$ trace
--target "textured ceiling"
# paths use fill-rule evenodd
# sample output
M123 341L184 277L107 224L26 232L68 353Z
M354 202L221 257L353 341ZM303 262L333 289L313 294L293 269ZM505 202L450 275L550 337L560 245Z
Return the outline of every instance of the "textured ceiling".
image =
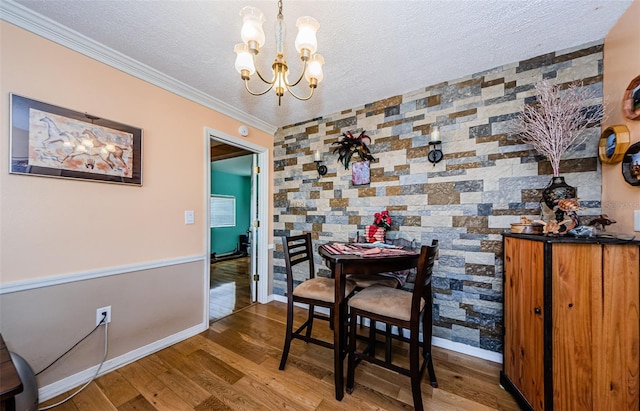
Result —
M301 15L311 15L319 21L318 50L325 58L324 79L310 101L301 102L286 94L279 108L274 92L258 97L248 95L234 67L233 45L240 42L241 19L238 12L245 4L259 7L266 16L265 30L267 41L260 54L260 67L267 71L274 57L273 25L277 11L277 1L210 0L206 1L18 0L1 0L7 5L23 6L79 33L109 49L131 66L141 63L142 71L154 73L154 78L170 77L171 84L186 85L187 90L197 91L198 98L222 103L230 114L250 124L267 130L348 109L445 81L550 52L561 50L602 39L633 0L491 0L355 1L349 0L283 1L283 11L288 32L284 51L294 78L301 67L293 46L296 33L295 20ZM303 86L299 94L305 94L309 88ZM235 116L236 110L245 116ZM261 89L257 81L254 88Z

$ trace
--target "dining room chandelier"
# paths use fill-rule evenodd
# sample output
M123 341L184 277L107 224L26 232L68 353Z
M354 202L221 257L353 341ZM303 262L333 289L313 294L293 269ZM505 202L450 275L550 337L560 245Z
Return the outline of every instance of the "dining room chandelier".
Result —
M305 16L298 18L296 25L298 32L295 42L295 46L303 63L303 68L298 78L291 83L288 78L289 69L284 56L284 48L285 26L282 11L282 1L278 0L278 13L275 25L276 49L276 56L272 65L272 77L269 81L256 67L256 57L265 41L265 35L262 26L265 20L264 15L260 10L254 7L246 6L240 12L243 22L241 33L243 42L235 45L234 50L236 54L235 67L244 81L246 90L252 95L260 96L274 89L278 98L278 105L281 105L281 99L286 90L298 100L307 100L311 98L317 85L323 78L322 66L325 59L319 54L315 54L317 47L316 33L319 27L318 23L313 17ZM261 80L268 85L267 89L261 92L255 92L250 89L248 83L252 74L256 73ZM311 90L306 97L299 96L291 89L300 83L304 76Z

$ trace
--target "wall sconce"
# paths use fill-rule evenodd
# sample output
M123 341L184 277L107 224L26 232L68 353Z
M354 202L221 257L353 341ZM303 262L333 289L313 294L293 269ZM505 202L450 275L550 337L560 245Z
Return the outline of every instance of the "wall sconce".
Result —
M316 166L319 176L323 176L326 175L328 170L326 166L322 164L322 158L319 150L316 150L314 154L314 161L316 164Z
M429 148L428 159L435 167L435 164L442 160L443 156L442 149L442 143L440 139L439 130L438 126L433 126L432 129L429 144Z

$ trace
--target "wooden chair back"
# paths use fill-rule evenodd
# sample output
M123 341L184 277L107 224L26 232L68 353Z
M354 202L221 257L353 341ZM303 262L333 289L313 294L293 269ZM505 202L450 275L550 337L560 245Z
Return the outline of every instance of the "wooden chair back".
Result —
M287 294L291 295L295 286L293 275L293 267L299 264L307 262L308 266L308 274L307 278L311 279L315 277L315 272L311 233L301 234L303 235L289 236L282 236L282 241L284 254L287 286Z

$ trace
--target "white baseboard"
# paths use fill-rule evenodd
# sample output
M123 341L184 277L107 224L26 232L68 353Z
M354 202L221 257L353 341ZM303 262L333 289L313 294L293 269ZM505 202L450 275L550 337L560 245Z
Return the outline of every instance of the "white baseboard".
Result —
M147 345L139 348L117 357L105 361L99 375L104 375L121 367L160 350L184 340L197 334L207 329L209 325L207 321ZM39 402L47 401L47 400L81 385L86 383L96 372L98 365L90 368L38 389Z
M438 337L432 337L432 345L441 348L467 355L501 364L503 363L503 354L456 342ZM286 303L288 299L284 296L278 295L273 295L269 297L272 300ZM328 310L324 311L322 307L318 307L317 310L323 312L324 314L328 314ZM295 305L306 309L306 305ZM368 321L365 321L365 326L368 326Z
M432 345L441 348L479 358L501 364L503 363L503 354L479 348L438 337L432 337Z

